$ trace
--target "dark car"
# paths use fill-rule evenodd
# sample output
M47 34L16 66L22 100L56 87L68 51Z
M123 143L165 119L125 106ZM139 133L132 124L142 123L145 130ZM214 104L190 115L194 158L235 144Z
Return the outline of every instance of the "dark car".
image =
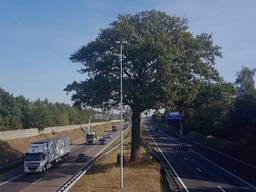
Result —
M161 137L157 134L156 134L153 136L157 139L159 139Z
M113 125L112 127L112 131L115 132L116 132L118 128L116 127L118 126Z
M106 138L100 138L99 140L99 144L102 145L108 144L107 143L107 142Z
M179 143L179 148L178 146L179 150L185 151L189 150L189 148L193 147L189 144L185 143L181 143L180 145Z
M81 153L77 156L76 161L77 162L85 162L88 158L88 156L83 153Z

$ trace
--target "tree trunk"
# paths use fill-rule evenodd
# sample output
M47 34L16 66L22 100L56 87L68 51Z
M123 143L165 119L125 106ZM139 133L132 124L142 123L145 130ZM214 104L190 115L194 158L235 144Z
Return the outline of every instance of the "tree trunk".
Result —
M138 160L138 156L140 141L140 124L141 120L140 116L140 112L133 111L132 116L132 128L131 133L132 131L132 139L131 154L130 161L134 161Z

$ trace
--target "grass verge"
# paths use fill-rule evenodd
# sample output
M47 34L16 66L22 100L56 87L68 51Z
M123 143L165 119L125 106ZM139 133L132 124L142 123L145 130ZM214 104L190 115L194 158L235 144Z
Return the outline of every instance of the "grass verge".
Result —
M163 192L168 191L168 187L161 173L161 165L157 162L150 158L146 151L143 147L140 147L139 158L138 162L129 162L128 158L130 155L131 142L129 136L126 143L125 141L124 148L125 163L124 170L124 192ZM119 148L104 158L98 161L95 166L91 169L71 188L70 192L106 192L119 192L120 178L119 180L120 172L120 168L117 162L117 155L119 151Z

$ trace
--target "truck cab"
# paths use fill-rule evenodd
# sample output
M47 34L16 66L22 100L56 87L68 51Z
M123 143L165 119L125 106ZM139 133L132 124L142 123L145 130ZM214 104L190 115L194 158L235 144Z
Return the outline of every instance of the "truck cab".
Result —
M86 135L86 143L89 144L96 144L97 140L96 133L94 132L88 132Z
M25 173L36 172L43 172L46 170L47 158L47 144L45 143L32 143L28 148L26 154L25 152L24 161L24 171Z

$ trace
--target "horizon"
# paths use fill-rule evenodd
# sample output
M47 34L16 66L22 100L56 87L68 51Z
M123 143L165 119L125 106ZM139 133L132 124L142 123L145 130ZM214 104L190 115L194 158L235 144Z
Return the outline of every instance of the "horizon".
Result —
M89 1L76 1L76 3L65 1L46 1L38 3L31 1L22 2L16 1L2 1L0 23L3 28L0 32L1 43L0 48L0 63L2 64L0 74L1 88L15 96L21 95L31 101L48 99L48 101L70 104L73 103L63 90L65 86L75 80L80 81L84 77L76 71L79 69L79 64L75 64L68 60L70 55L80 47L95 39L101 29L108 27L110 23L114 21L119 14L133 14L141 11L154 9L155 10L163 11L169 15L174 15L188 19L189 30L195 35L205 32L213 35L214 43L222 47L223 59L217 59L215 67L226 82L234 82L236 73L241 70L242 65L250 68L254 68L256 63L255 52L256 39L253 38L256 31L256 27L251 24L251 20L256 17L253 7L255 7L256 2L252 1L247 1L247 5L242 2L224 1L219 0L214 2L196 0L192 2L180 1L162 1L160 2L142 0L137 2L96 1L89 3Z

